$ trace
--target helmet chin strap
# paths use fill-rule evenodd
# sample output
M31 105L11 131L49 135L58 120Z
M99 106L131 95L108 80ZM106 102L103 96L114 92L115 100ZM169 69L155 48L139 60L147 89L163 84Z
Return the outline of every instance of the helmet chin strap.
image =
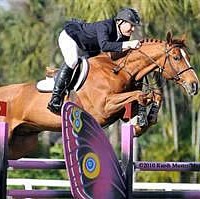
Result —
M119 31L122 36L123 36L122 32L121 31L121 27L120 29L121 24L125 21L122 20L118 25L117 23L118 29Z
M130 36L123 35L120 27L121 25L125 20L123 20L118 24L117 24L119 32L121 35L121 39L122 37L124 41L128 41L130 38Z

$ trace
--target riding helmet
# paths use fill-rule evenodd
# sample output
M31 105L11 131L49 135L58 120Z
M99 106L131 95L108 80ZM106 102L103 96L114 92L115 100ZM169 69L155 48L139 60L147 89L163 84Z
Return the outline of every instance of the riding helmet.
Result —
M123 20L128 22L132 24L133 25L140 25L140 18L138 13L135 9L129 8L124 8L120 10L117 14L115 18L115 20Z

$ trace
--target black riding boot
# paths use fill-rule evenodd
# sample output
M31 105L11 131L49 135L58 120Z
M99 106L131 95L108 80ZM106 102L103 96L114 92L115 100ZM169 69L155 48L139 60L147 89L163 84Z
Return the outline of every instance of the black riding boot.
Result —
M52 112L56 114L60 114L65 94L65 89L67 89L71 80L71 78L73 73L73 69L72 69L65 64L63 64L58 74L57 75L55 82L54 88L52 93L52 97L49 103L48 104L47 108Z

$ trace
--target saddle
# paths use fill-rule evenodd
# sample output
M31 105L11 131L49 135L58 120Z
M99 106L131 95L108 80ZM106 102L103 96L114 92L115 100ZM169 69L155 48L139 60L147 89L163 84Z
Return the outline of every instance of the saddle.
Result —
M78 91L81 88L85 81L89 72L89 64L86 58L85 57L81 57L80 59L79 57L78 63L74 70L71 81L69 86L70 90ZM52 67L46 67L46 78L37 82L36 87L37 88L39 92L48 93L52 92L54 87L56 76L59 70L58 68Z

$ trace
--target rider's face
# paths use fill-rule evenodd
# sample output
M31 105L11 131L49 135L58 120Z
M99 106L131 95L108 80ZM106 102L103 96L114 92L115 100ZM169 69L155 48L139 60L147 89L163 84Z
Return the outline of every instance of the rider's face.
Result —
M128 22L124 21L120 26L121 33L125 36L126 36L130 37L132 33L133 33L135 29L133 25Z

